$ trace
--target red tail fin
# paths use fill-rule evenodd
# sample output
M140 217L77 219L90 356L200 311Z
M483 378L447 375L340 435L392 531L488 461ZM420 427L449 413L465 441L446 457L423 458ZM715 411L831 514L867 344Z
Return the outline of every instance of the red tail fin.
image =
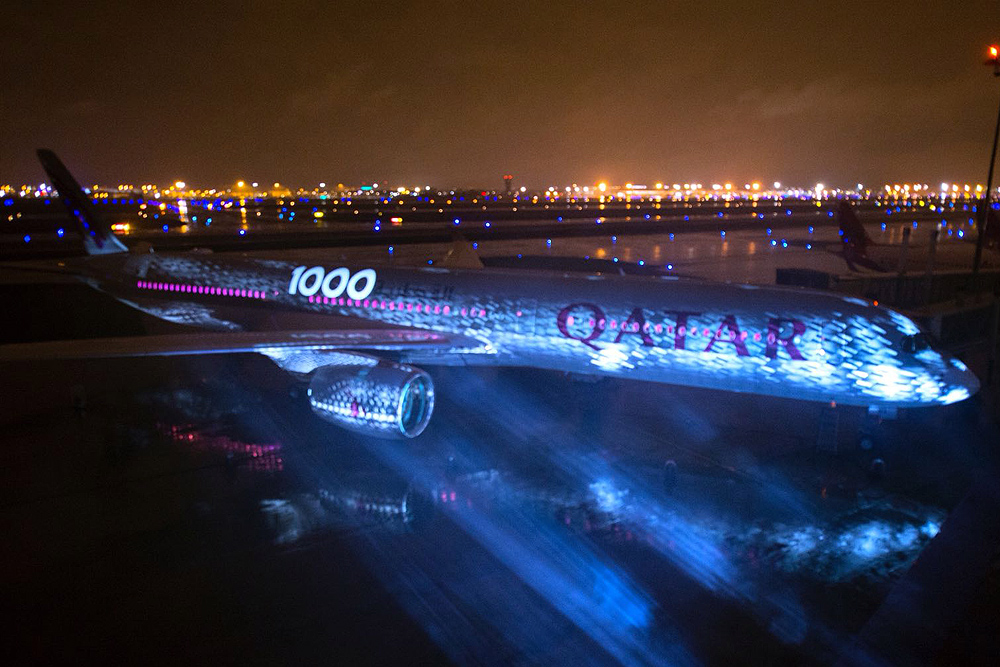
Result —
M868 249L873 243L857 216L850 202L846 200L842 200L839 205L838 213L841 239L845 246L845 251L849 251L862 257L866 256Z

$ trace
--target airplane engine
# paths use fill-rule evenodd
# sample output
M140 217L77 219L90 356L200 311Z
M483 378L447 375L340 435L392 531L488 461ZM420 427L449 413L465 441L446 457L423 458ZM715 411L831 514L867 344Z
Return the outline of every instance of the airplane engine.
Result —
M337 425L364 435L385 438L413 438L423 432L430 419L434 404L433 384L429 375L420 369L404 364L370 358L372 363L361 365L329 365L318 368L314 373L307 392L313 411L320 417Z

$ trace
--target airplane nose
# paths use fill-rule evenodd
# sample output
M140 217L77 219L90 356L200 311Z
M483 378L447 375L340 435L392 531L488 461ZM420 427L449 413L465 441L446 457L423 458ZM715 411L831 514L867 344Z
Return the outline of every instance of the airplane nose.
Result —
M967 368L964 363L957 359L950 359L949 367L944 376L945 384L945 392L939 400L943 403L948 404L960 401L972 396L980 389L980 383L976 375Z

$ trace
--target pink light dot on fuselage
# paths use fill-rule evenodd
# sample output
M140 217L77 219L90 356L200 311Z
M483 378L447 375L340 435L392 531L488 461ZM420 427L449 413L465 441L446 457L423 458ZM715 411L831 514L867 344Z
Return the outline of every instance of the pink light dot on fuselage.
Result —
M573 326L576 319L572 316L568 316L566 319L566 325L569 326Z
M443 312L445 315L449 314L450 310L450 306L446 305L443 308Z

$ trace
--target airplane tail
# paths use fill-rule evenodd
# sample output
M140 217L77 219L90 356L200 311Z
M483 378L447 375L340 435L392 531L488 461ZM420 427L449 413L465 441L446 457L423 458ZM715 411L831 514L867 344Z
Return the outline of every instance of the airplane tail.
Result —
M102 219L81 187L53 151L38 148L37 155L52 184L58 192L81 235L86 253L92 255L126 252L128 248L115 237L106 221Z
M857 271L856 264L877 271L885 271L885 269L868 256L868 249L875 244L867 233L856 214L850 202L846 200L842 200L839 205L838 212L840 235L843 246L843 257L851 269Z

